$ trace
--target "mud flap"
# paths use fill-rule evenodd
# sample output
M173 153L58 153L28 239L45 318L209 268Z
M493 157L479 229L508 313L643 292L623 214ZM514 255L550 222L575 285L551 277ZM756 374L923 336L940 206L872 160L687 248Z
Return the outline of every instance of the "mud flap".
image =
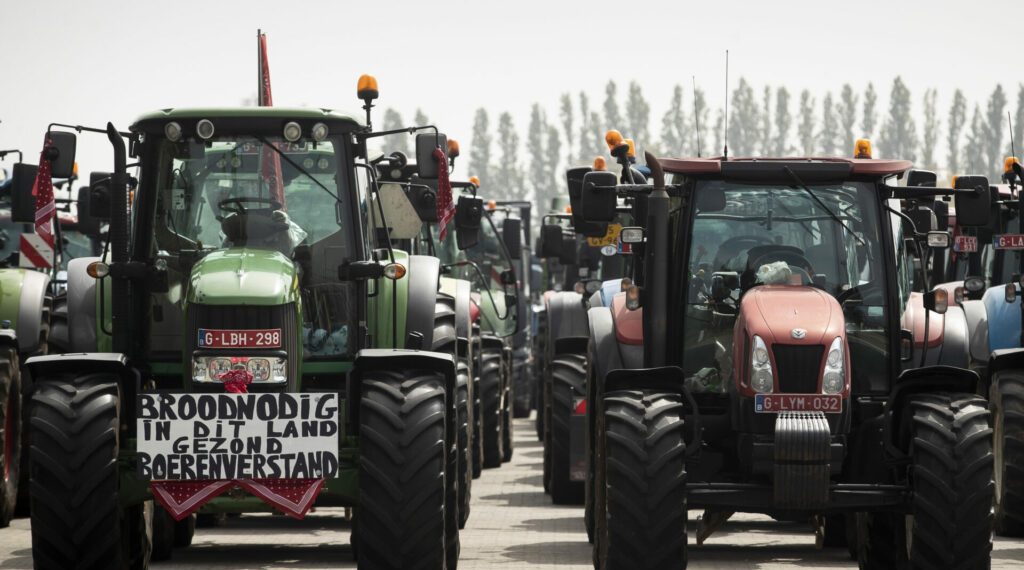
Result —
M829 500L831 439L829 425L823 412L782 412L776 418L774 436L774 471L773 476L775 505L781 509L805 510L823 507Z
M569 481L585 481L588 467L586 453L585 429L587 429L586 402L585 396L573 395L572 403L573 407L569 422L570 433L569 458Z

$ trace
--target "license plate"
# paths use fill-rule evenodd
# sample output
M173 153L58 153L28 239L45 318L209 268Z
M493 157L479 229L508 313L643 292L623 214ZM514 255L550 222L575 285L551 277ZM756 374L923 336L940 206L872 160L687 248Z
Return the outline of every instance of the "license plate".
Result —
M224 329L207 329L199 328L198 333L198 347L212 349L263 348L281 348L281 329L248 329L244 330Z
M993 236L993 245L996 250L1017 250L1024 249L1024 235L1016 234L1004 234Z
M756 394L755 399L755 413L774 413L796 411L815 411L827 413L842 413L842 398L838 395L792 394Z
M608 225L606 233L603 237L588 237L587 240L589 246L594 247L600 247L608 245L616 245L618 242L618 237L622 228L621 224L612 223Z

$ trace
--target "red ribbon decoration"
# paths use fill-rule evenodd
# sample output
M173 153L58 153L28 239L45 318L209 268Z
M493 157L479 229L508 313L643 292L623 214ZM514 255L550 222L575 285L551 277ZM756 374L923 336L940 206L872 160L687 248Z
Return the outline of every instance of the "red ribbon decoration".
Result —
M253 382L254 375L246 369L233 369L220 374L217 378L223 382L226 392L231 393L242 394L247 393L247 386Z
M436 147L433 152L433 156L438 162L439 169L438 174L438 189L436 206L439 228L440 228L439 239L443 240L447 233L447 225L454 217L456 208L454 204L453 193L449 178L447 157L440 147Z
M302 519L312 507L325 481L324 479L245 479L238 480L162 481L152 481L150 485L153 496L171 515L174 519L180 521L201 508L212 499L234 488L239 487L248 491L282 513L297 519Z

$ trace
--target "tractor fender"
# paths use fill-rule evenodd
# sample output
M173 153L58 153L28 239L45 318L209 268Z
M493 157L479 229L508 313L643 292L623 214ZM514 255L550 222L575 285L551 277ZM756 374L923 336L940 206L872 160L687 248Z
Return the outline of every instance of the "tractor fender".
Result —
M97 336L97 318L98 280L88 275L87 271L88 265L101 259L97 257L71 259L68 264L67 277L67 311L69 344L69 350L75 352L94 352L98 349Z
M33 353L39 350L42 330L42 323L50 281L49 275L35 271L24 271L22 275L21 291L18 310L18 316L15 330L17 334L18 351L23 354Z
M587 311L590 333L589 344L590 360L589 365L592 370L592 378L596 378L600 384L610 371L624 368L619 349L619 344L615 336L614 325L610 309L606 307L592 307Z
M384 348L364 349L357 352L352 373L348 374L346 390L349 396L346 402L348 408L346 417L352 419L347 431L350 435L358 433L359 416L360 384L363 373L374 370L427 370L443 374L445 379L445 390L446 410L453 410L455 406L457 379L455 357L450 354L420 350ZM456 417L446 418L448 437L454 437Z
M987 319L989 351L995 351L1000 349L1015 348L1020 346L1022 313L1021 304L1021 295L1017 294L1012 304L1005 301L1005 287L991 287L984 293L981 302L985 305Z
M673 366L633 369L627 368L612 370L605 376L603 384L603 394L618 390L648 390L682 395L684 391L684 374L681 368Z
M625 304L625 293L618 293L613 297L610 308L621 357L625 368L639 369L644 367L643 326L643 308L635 310L629 310Z
M471 284L467 280L456 279L455 295L456 323L456 333L458 341L458 352L460 356L467 357L470 355L470 346L472 333L471 320Z
M989 346L989 330L987 310L983 301L979 300L965 300L962 305L967 327L971 359L975 362L983 363L988 361L990 355Z
M422 335L422 347L431 347L433 343L434 313L440 273L440 260L434 257L415 255L409 255L408 282L408 298L406 304L406 338L404 342L407 348L414 348L408 345L414 332Z
M1013 348L1009 349L1001 349L995 350L989 355L987 371L990 377L996 372L1009 369L1024 369L1024 348Z
M932 364L965 368L969 368L970 362L970 334L964 310L960 307L950 306L944 315L943 324L943 342L938 348L929 348L928 364ZM933 360L932 353L936 354Z
M886 415L888 419L885 425L886 432L884 438L886 449L892 456L901 457L906 451L906 443L899 440L900 435L903 431L903 422L911 421L911 418L905 418L902 414L906 400L912 395L920 393L951 392L977 394L981 377L974 371L952 366L926 366L904 371L899 376L885 405Z
M586 309L583 304L582 295L574 292L559 292L547 297L548 339L551 350L549 356L566 352L583 353L586 349L589 335Z

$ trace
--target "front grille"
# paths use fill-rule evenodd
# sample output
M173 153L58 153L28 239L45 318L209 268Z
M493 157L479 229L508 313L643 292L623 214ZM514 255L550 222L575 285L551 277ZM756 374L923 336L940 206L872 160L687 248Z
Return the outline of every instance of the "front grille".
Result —
M821 360L824 349L824 345L786 345L774 344L773 348L779 389L781 393L788 393L811 394L819 392L819 380L821 373Z
M282 329L282 349L287 353L288 389L295 389L298 365L303 353L297 329L295 304L290 304L266 306L240 305L216 305L190 304L187 311L188 351L186 361L191 362L192 353L198 349L198 328L219 329ZM191 363L186 369L191 376Z

